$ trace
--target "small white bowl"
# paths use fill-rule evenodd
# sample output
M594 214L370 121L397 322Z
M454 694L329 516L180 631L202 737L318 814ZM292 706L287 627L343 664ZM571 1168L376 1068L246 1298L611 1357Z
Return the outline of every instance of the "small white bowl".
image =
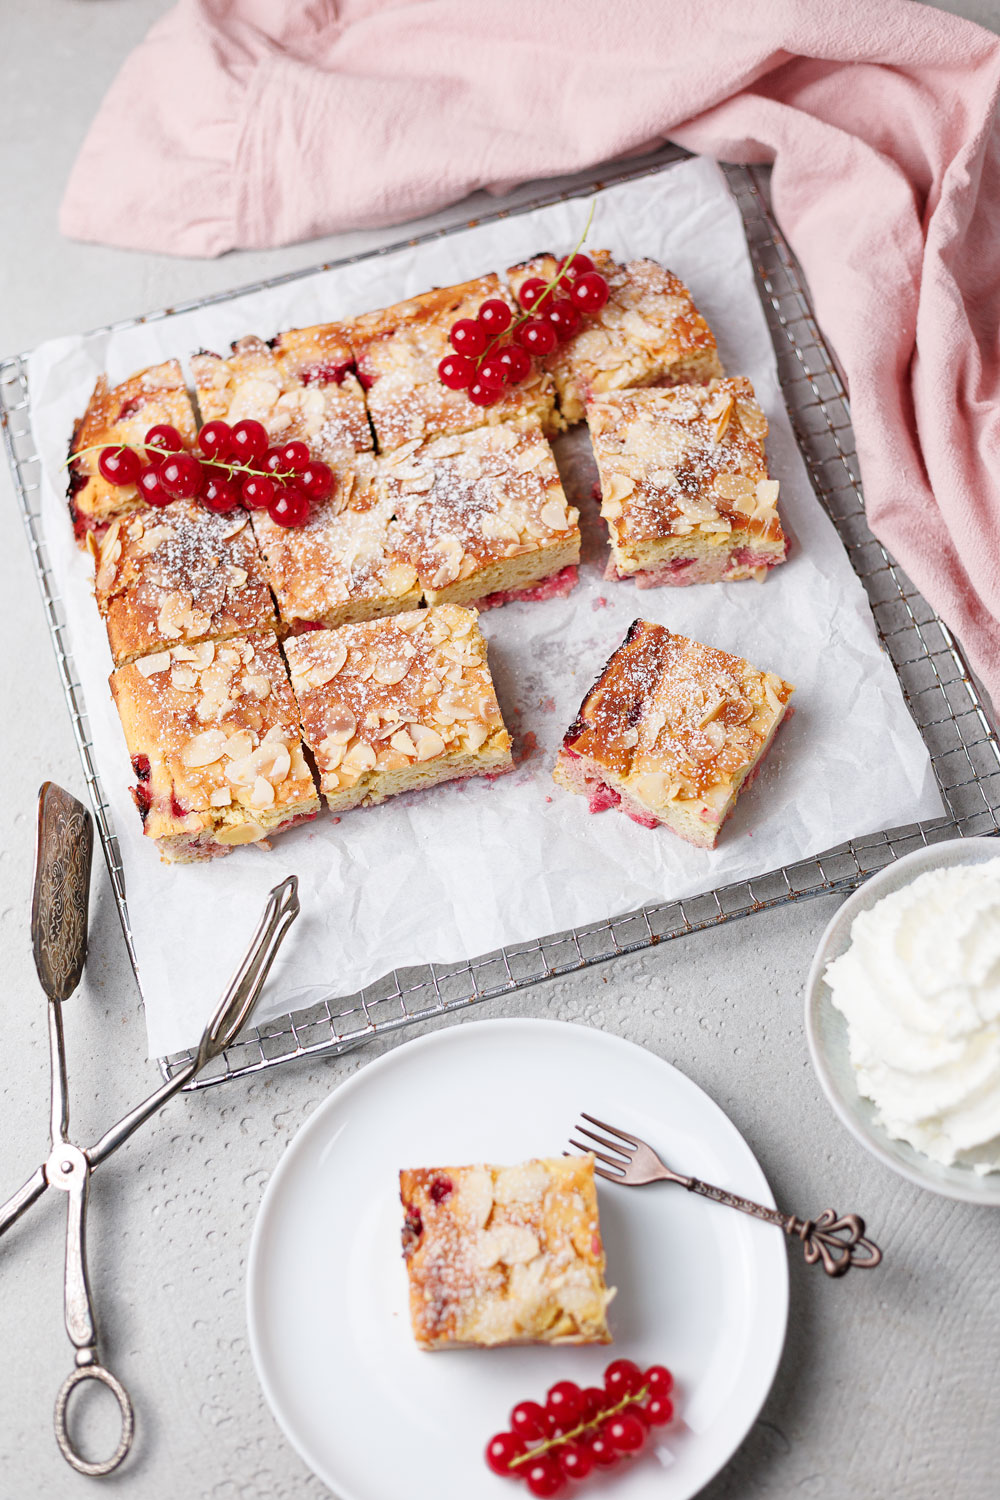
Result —
M876 1120L873 1103L859 1094L854 1070L849 1056L847 1022L834 1005L824 977L827 965L848 948L853 919L884 896L907 885L925 871L962 864L976 864L1000 857L1000 842L992 836L950 840L918 849L874 874L846 900L825 929L806 982L805 1009L806 1032L813 1064L823 1089L838 1116L860 1143L891 1169L921 1187L953 1199L1000 1207L1000 1173L978 1174L966 1166L945 1166L928 1158L903 1141L892 1138Z

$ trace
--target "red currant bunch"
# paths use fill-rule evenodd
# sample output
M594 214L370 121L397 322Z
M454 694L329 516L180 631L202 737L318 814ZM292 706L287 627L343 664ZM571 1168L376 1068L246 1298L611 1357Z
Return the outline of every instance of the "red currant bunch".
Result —
M602 1387L581 1388L571 1381L560 1381L549 1389L544 1405L532 1400L521 1401L510 1413L510 1427L491 1438L484 1453L488 1467L501 1476L524 1480L530 1495L541 1497L555 1496L569 1480L582 1480L595 1470L608 1468L641 1452L651 1428L669 1423L673 1417L672 1400L673 1378L666 1366L654 1365L643 1371L631 1359L616 1359L607 1366Z

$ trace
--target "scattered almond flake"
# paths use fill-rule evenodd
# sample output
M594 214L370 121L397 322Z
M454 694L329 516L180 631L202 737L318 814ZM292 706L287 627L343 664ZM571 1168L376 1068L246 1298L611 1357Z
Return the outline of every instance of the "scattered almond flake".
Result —
M254 782L248 800L252 807L262 809L272 806L275 799L274 789L270 782L262 776L258 776Z
M432 550L439 560L438 568L430 580L431 588L440 589L458 578L464 552L461 542L455 536L444 535L435 538Z
M213 764L222 758L228 736L220 729L210 729L192 737L181 750L180 757L183 764L191 768L198 768Z
M625 746L629 748L636 746L639 740L639 732L637 728L633 727L624 731L621 736L621 743Z
M478 721L472 721L465 726L465 736L469 750L476 751L484 744L489 737L490 731L487 726Z
M416 757L416 747L412 739L405 729L394 732L389 742L394 749L405 756Z
M173 666L170 679L172 687L181 691L195 691L198 687L198 675L192 666L186 663L180 663Z
M229 760L241 760L249 756L254 747L252 733L245 728L236 731L227 738L222 751Z
M214 838L216 842L228 846L236 846L258 841L265 837L265 830L257 824L251 821L221 827L215 831Z
M221 532L221 540L226 541L231 540L244 530L248 523L249 517L246 511L240 510L232 519L228 526Z
M396 657L389 656L376 660L372 675L376 681L384 685L395 685L404 679L409 669L411 659L402 654Z
M561 497L551 499L540 509L539 518L545 527L552 531L563 531L569 528L569 518L564 501Z
M356 774L360 774L373 768L376 764L376 753L372 746L360 740L354 743L345 754L342 764L344 769Z
M758 505L763 508L772 508L776 506L780 489L779 480L763 479L757 482L755 492Z
M724 726L714 719L704 726L704 734L715 753L721 751L725 743L726 733Z
M166 670L171 666L171 652L163 651L136 660L134 665L143 677L148 678Z
M336 768L343 759L345 751L345 744L343 740L328 735L317 747L317 756L324 771Z
M391 597L397 598L409 593L416 587L417 581L416 569L409 563L396 563L389 567L385 574L385 585Z
M417 761L422 762L432 759L444 752L446 743L437 731L419 723L413 723L407 726L415 744Z
M620 473L611 474L610 480L606 488L603 488L603 497L606 502L613 502L623 500L635 490L635 482L630 476Z
M499 1263L510 1266L530 1262L540 1255L541 1247L536 1234L525 1225L509 1224L493 1229L486 1229L480 1234L476 1247L476 1257L480 1268L486 1269Z
M221 787L212 791L209 798L210 805L214 807L225 807L231 805L232 801L231 793L229 787Z
M263 674L248 674L243 677L243 684L245 691L258 699L265 699L271 694L271 684L269 678Z
M242 587L247 583L249 575L247 569L230 563L227 567L228 576L235 587Z

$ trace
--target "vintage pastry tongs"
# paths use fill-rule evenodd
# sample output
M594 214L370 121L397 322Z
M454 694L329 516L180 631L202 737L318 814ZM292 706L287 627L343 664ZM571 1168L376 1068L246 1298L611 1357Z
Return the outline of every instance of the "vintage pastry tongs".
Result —
M296 877L290 876L271 891L259 926L191 1061L86 1150L70 1142L67 1079L61 1005L77 988L86 959L89 882L93 842L92 821L82 804L52 782L40 790L31 926L35 963L48 1003L51 1073L50 1155L17 1193L0 1207L0 1235L50 1186L66 1193L68 1212L65 1275L65 1323L76 1352L76 1366L58 1392L55 1407L55 1434L61 1454L76 1471L94 1477L115 1471L130 1450L134 1431L133 1406L123 1385L97 1358L98 1338L86 1268L86 1213L91 1172L128 1139L130 1135L233 1041L250 1016L280 944L299 911ZM67 1405L74 1388L89 1379L108 1386L120 1406L121 1430L116 1450L104 1461L90 1463L72 1446L67 1427Z

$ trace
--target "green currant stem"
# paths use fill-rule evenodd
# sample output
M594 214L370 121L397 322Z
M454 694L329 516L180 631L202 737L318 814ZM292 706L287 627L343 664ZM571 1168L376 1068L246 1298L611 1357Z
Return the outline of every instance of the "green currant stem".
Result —
M634 1404L640 1404L650 1392L651 1387L647 1385L637 1392L625 1396L620 1402L567 1432L543 1441L512 1460L508 1467L512 1469L535 1459L538 1455L567 1444Z

